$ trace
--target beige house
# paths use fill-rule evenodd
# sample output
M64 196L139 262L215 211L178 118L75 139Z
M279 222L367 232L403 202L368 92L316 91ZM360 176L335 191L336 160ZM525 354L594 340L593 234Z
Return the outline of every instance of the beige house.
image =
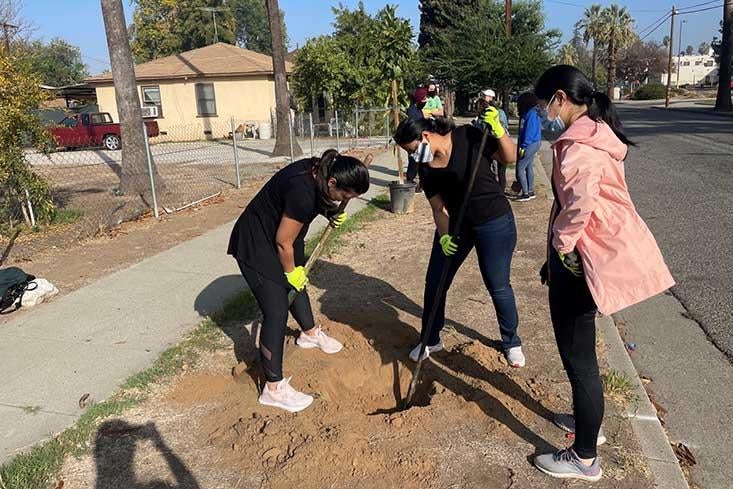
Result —
M212 45L145 63L136 66L136 76L141 103L146 118L158 120L162 138L179 141L226 137L230 134L232 118L237 127L248 124L258 126L263 123L270 124L275 110L274 78L271 57L224 43L217 43ZM100 111L111 113L113 120L118 121L114 84L111 73L90 77L85 81L95 88ZM285 63L288 74L292 71L292 63Z

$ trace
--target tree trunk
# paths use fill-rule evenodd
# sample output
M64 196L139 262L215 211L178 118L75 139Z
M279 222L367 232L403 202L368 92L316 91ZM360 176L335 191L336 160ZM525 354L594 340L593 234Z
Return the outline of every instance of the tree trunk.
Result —
M289 129L290 117L290 107L288 93L284 46L283 45L282 27L280 21L280 12L278 0L266 0L266 4L272 42L272 53L276 102L276 143L272 156L283 156L290 155L290 133ZM301 156L303 152L293 134L293 150L294 156Z
M608 97L613 101L613 93L615 84L616 58L616 51L615 42L612 35L610 36L609 43L609 51L608 53L609 57L607 79L608 79L607 92Z
M729 111L733 110L731 99L731 81L733 57L733 2L728 2L724 3L723 26L721 40L721 47L719 69L719 78L715 110L718 111Z
M592 70L591 79L594 89L598 90L597 89L597 75L596 71L597 67L597 49L596 42L594 39L593 43L592 54Z
M145 140L147 136L144 131L140 100L137 91L134 65L129 42L123 8L121 0L101 0L101 6L104 22L115 90L115 94L121 129L122 149L122 157L120 177L120 190L123 194L138 195L147 203L152 202ZM156 181L156 190L162 190L163 183L158 174L155 165L152 170Z

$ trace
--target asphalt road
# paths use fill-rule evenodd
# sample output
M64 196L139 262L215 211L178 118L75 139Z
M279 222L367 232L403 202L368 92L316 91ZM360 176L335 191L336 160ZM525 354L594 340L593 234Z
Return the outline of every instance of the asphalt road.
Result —
M729 359L733 360L733 193L733 118L676 110L669 111L630 105L620 105L620 114L629 135L639 146L632 148L626 162L627 180L638 210L653 232L678 284L672 293L682 302L693 320L699 323L712 341Z

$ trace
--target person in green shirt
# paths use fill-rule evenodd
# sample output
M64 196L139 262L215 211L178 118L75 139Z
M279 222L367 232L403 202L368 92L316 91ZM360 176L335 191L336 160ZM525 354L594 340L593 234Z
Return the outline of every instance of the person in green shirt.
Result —
M423 109L423 113L426 118L433 117L444 117L445 113L442 102L439 97L437 93L437 88L435 83L432 82L428 84L428 94L426 103Z

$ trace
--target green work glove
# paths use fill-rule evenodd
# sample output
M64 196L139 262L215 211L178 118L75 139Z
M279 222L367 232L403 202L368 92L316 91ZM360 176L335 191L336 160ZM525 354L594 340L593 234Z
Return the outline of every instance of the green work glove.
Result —
M523 159L525 155L525 149L523 148L519 148L518 153L519 159Z
M499 139L504 136L506 132L500 121L499 111L495 107L489 106L484 112L482 116L484 122L488 125L492 132L493 136L497 139Z
M576 277L581 277L584 275L582 262L579 255L575 250L567 254L562 254L564 253L558 251L558 255L564 267L569 271Z
M442 248L443 253L447 256L451 256L455 254L458 248L458 246L456 242L452 236L448 234L444 234L440 239L439 242Z
M332 217L329 222L330 226L336 229L340 227L347 220L348 216L347 211L346 213L345 211L341 213Z
M300 292L304 289L308 282L308 279L305 270L304 266L297 266L290 272L286 272L285 275L289 284L297 291Z

